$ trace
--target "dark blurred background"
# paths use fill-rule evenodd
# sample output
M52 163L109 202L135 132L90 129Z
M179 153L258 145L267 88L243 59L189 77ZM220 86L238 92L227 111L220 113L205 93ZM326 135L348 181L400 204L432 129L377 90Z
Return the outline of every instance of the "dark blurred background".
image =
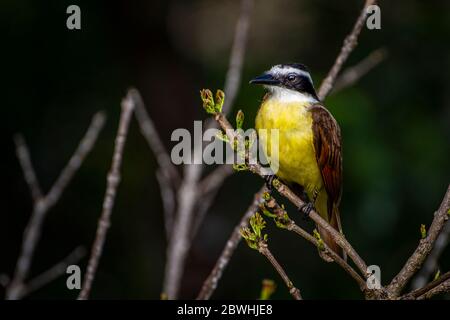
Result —
M12 274L20 248L23 231L31 212L31 199L14 151L13 134L22 131L29 145L33 162L43 189L47 191L71 155L96 111L105 110L108 116L107 124L95 147L56 206L49 212L31 270L31 277L42 272L80 245L90 250L100 213L120 110L120 102L130 85L138 88L167 148L172 148L171 133L176 128L193 128L193 121L205 118L198 95L200 87L219 88L223 86L240 1L28 1L2 0L0 6L2 93L2 207L0 217L0 273ZM447 187L450 176L450 1L401 0L380 2L382 30L363 30L358 46L346 65L353 65L377 48L384 47L389 53L388 58L355 85L327 98L326 104L342 126L344 146L344 194L341 212L346 236L367 262L381 266L383 284L390 280L414 249L420 237L420 223L429 225ZM164 269L166 244L159 187L155 176L156 160L133 119L124 157L123 174L104 251L93 287L92 298L159 299ZM249 79L276 63L301 62L309 66L317 86L328 71L363 5L363 1L264 0L256 2L252 18L241 87L233 112L243 108L247 119L245 126L250 128L263 90L247 84ZM215 262L226 240L261 184L261 179L248 173L236 173L226 181L206 218L189 254L181 292L182 298L194 298ZM303 240L268 223L271 249L306 298L362 298L352 279L335 265L323 263L314 248ZM258 298L263 278L273 278L279 285L273 299L290 298L274 269L260 254L241 243L213 298ZM27 297L31 299L74 299L79 292L67 290L63 277ZM74 3L81 7L81 31L71 31L66 28L66 7ZM450 249L441 258L442 271L450 268ZM83 271L87 261L85 257L80 263ZM298 223L313 227L299 218Z

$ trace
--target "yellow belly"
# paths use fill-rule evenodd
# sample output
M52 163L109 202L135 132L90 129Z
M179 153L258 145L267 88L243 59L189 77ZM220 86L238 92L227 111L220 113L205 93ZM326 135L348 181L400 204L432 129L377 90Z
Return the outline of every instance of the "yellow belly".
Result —
M275 175L288 182L294 182L299 184L304 187L311 200L314 191L322 191L323 185L321 174L316 161L313 139L312 124L312 117L310 112L306 110L308 104L299 102L281 103L277 102L272 99L266 99L261 106L256 118L255 125L257 130L264 129L279 129L279 172ZM265 153L270 157L271 153L271 144L275 142L270 140L271 136L269 132L266 139L261 138L262 145Z

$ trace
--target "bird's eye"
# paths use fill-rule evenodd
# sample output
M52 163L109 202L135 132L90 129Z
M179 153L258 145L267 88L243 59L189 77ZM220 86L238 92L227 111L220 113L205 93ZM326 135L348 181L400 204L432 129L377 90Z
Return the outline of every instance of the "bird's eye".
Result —
M293 82L297 79L297 76L294 74L289 74L287 78L288 81Z

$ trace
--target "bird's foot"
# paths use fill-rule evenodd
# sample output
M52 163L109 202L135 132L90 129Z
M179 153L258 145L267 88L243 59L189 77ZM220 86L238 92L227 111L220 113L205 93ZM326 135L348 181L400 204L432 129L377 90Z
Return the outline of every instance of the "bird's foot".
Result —
M304 214L304 215L303 219L305 220L309 218L309 215L311 211L315 210L314 204L312 202L308 202L306 203L298 209L300 212Z
M276 175L268 175L264 176L265 183L267 188L269 192L272 192L273 190L273 181L277 178Z

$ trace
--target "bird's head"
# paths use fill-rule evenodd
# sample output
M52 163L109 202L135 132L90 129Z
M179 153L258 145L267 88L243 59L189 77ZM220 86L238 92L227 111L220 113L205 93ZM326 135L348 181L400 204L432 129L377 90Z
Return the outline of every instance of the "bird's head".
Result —
M295 64L281 64L273 66L272 68L261 75L251 80L249 84L257 84L264 85L272 94L289 99L289 100L294 99L317 101L319 100L314 88L312 79L308 70L303 64L293 63Z

